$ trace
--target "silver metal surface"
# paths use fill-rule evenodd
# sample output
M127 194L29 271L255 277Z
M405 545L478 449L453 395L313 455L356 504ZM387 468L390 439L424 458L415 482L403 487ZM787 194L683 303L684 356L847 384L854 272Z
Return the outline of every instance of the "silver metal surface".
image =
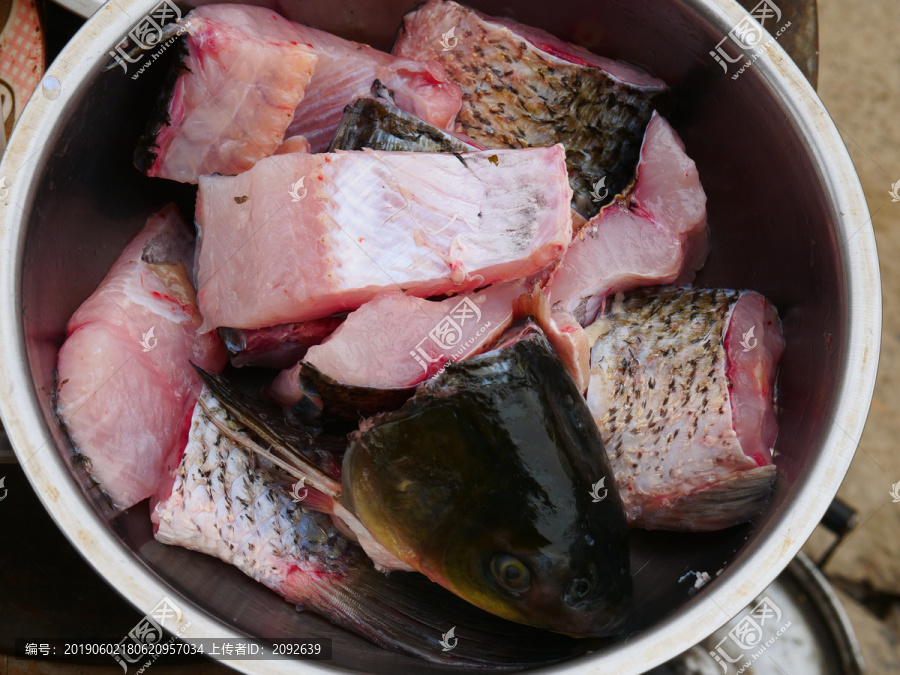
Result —
M723 665L730 674L743 669L743 675L863 675L865 668L860 649L851 625L831 586L813 562L801 552L774 582L736 617L700 643L665 665L651 671L648 675L723 675ZM765 616L761 610L753 612L757 607L766 608Z
M708 54L745 14L732 0L558 0L550 7L542 0L469 2L486 12L513 16L612 57L631 60L674 85L677 103L671 118L697 165L708 195L713 254L698 283L759 290L775 302L783 318L787 341L780 383L779 479L767 510L751 524L711 534L633 532L632 554L637 610L625 636L609 646L543 672L636 674L669 660L722 626L763 590L793 558L820 519L846 473L861 434L873 390L881 330L880 285L874 238L862 190L842 140L817 96L788 56L775 44L737 82L724 74ZM289 604L220 561L154 542L145 504L111 521L69 459L69 449L50 411L55 362L68 317L89 294L152 210L175 198L190 214L193 188L144 177L131 167L131 156L173 49L135 81L118 69L101 75L110 51L158 0L111 0L90 19L47 72L62 84L59 97L34 96L15 130L0 171L10 189L0 204L0 401L4 423L24 469L49 512L77 548L118 591L145 612L167 595L184 606L185 636L333 636L335 658L331 664L291 663L282 672L319 673L339 668L370 673L433 673L447 670L383 651ZM306 0L277 8L291 18L387 49L411 0ZM698 592L682 577L689 571L707 571L714 580ZM270 663L229 662L247 673L265 672Z

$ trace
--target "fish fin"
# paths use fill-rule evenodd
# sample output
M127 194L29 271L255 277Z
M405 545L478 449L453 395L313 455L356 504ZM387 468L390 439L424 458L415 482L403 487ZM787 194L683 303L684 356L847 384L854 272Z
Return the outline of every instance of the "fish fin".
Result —
M292 442L298 440L285 437L269 420L264 418L250 403L245 395L240 392L221 375L208 372L192 363L193 368L215 397L232 417L260 439L268 448L261 447L250 438L238 432L223 427L221 422L214 415L210 415L210 420L219 427L222 432L245 449L265 458L293 477L334 498L341 494L341 483L321 469ZM201 398L200 404L205 407Z
M770 496L776 476L776 468L773 464L739 472L711 486L702 488L676 500L669 508L647 511L629 526L650 529L702 532L724 529L747 521L759 514L763 509Z
M324 584L316 589L316 596L303 603L334 622L364 636L385 649L411 654L434 663L480 669L503 670L519 669L554 663L602 646L605 640L573 638L501 619L471 605L420 574L407 572L394 572L386 576L368 564L355 570L338 584ZM446 650L441 638L455 627L456 646Z

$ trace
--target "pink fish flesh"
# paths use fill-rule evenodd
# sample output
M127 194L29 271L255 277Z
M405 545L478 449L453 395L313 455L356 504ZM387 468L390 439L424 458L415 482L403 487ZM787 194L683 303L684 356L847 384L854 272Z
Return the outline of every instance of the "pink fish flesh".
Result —
M555 661L574 653L579 641L498 619L457 598L419 574L396 572L386 575L376 571L362 550L337 530L330 517L296 502L283 476L221 432L197 404L171 478L162 485L151 511L156 539L165 544L180 546L222 559L284 597L372 641L377 645L437 663L472 668L514 669ZM247 433L222 407L206 388L200 395L212 414L239 433ZM455 626L459 646L452 650L442 649L442 635Z
M527 290L523 283L511 282L493 286L479 292L437 301L430 301L395 292L381 294L349 315L346 321L323 344L309 348L304 361L338 382L349 385L386 389L412 386L432 376L449 361L458 361L476 353L502 333L513 320L513 300ZM278 402L285 406L297 403L282 396ZM294 368L285 376L293 379Z
M448 78L462 87L463 99L456 129L487 147L533 147L563 143L568 151L567 159L577 207L587 218L596 214L599 207L627 185L636 164L641 137L654 109L666 103L667 88L664 82L625 64L603 58L544 32L503 18L491 17L452 1L432 0L406 16L393 53L412 59L437 59L445 66ZM609 191L601 200L593 200L591 193L601 180Z
M215 173L230 175L247 170L260 159L273 154L282 142L297 106L303 98L318 59L312 48L305 43L297 26L274 12L260 7L232 5L206 5L193 10L186 18L186 55L178 67L177 76L162 119L152 119L134 157L136 166L148 175L194 184L200 175Z
M169 206L150 218L142 231L130 242L95 292L81 305L67 324L67 338L58 354L58 414L93 477L118 509L125 509L152 495L163 475L173 468L171 462L186 410L193 405L193 391L198 381L189 360L209 370L221 370L226 355L217 335L197 332L201 321L190 280L193 256L193 241L175 206Z
M622 198L605 207L579 231L548 286L551 302L568 310L584 325L593 319L605 296L643 286L690 282L705 261L708 251L705 195L694 162L684 153L684 147L676 133L662 116L654 113L645 135L633 188Z
M393 102L401 109L441 129L449 129L453 127L462 102L462 93L458 86L447 79L443 65L437 60L414 60L393 56L362 44L346 40L326 32L294 24L302 36L302 42L311 46L318 58L313 77L286 133L287 138L301 134L308 139L313 152L323 152L329 147L344 113L345 106L352 104L357 98L371 95L373 84L376 80L391 92Z
M570 189L567 182L563 148L559 145L549 148L475 152L462 155L371 151L310 155L297 152L263 159L253 169L234 177L202 176L195 215L200 233L198 263L199 303L206 330L223 326L248 329L311 320L358 308L383 291L401 290L418 297L467 292L492 283L526 277L560 258L571 240Z
M631 527L707 532L747 521L761 511L769 495L774 477L773 450L777 434L774 394L777 366L785 345L776 309L756 292L679 288L633 292L614 302L609 312L586 330L596 338L591 355L592 371L586 399L602 436Z

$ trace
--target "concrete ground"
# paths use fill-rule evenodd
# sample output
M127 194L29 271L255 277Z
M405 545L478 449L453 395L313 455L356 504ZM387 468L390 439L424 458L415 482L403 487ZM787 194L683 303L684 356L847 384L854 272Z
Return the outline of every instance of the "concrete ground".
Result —
M890 492L900 493L900 293L900 201L894 202L888 193L900 180L900 5L897 0L819 0L820 34L819 93L841 133L858 170L870 210L878 246L884 294L884 318L880 366L873 404L857 454L838 496L859 511L860 523L827 565L824 571L841 590L841 595L862 644L869 674L900 673L900 497L895 503ZM815 556L822 552L834 537L818 530L804 549Z

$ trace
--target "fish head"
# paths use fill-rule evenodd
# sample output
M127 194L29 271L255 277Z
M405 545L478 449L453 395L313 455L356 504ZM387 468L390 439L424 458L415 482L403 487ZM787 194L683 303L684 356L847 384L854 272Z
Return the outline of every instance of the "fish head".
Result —
M492 503L486 500L480 508L457 511L437 528L423 549L420 568L429 578L492 614L520 623L575 636L602 636L616 633L630 616L632 585L626 549L621 544L627 537L616 498L594 503L590 493L591 485L585 481L582 495L559 499L555 489L537 489L532 492L500 489L501 496Z
M603 446L580 392L541 334L537 343L517 344L497 355L475 357L450 365L399 410L366 420L352 437L343 465L343 500L378 541L400 559L465 600L497 616L552 631L579 636L613 635L628 618L632 589L624 512L616 493Z

